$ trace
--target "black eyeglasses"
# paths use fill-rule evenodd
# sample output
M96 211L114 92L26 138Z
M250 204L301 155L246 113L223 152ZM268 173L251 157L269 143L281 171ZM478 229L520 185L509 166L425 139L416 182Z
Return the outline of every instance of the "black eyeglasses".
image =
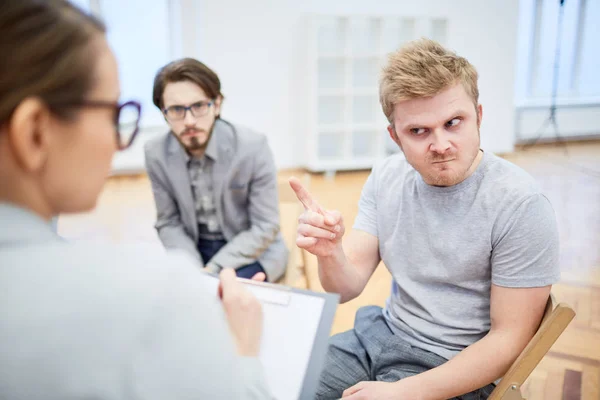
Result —
M206 115L211 107L214 105L214 101L200 101L188 106L178 105L174 105L162 110L166 118L171 121L177 121L185 119L187 111L190 111L193 116L197 118Z
M64 104L57 104L60 106L74 107L111 108L115 109L115 130L117 146L119 150L124 150L131 146L139 130L139 123L141 116L141 104L136 101L128 101L124 103L120 103L105 101L85 100L80 102Z

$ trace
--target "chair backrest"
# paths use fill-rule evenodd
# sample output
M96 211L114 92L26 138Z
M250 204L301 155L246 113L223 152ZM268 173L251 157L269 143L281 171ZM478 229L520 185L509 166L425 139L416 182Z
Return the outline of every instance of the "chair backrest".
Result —
M305 287L306 284L298 283L299 279L305 279L303 269L305 264L304 253L296 246L296 242L298 219L304 209L291 188L287 179L280 178L278 182L279 209L280 211L280 227L283 238L290 252L289 259L285 275L280 283L290 286L298 286ZM310 190L310 176L307 172L300 177L301 182L307 190Z
M511 366L496 388L488 398L488 400L502 400L522 399L520 388L532 372L566 328L575 316L574 310L568 305L563 303L557 304L553 295L551 294L548 300L542 320L536 333L518 357Z
M291 187L287 178L278 178L278 183L279 203L289 203L300 204L294 192ZM298 178L306 189L310 191L310 174L304 173Z

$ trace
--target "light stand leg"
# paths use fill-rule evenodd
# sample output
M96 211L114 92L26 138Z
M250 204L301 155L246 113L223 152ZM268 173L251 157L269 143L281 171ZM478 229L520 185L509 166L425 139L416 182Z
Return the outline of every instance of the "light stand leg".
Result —
M522 149L525 149L536 144L542 136L546 128L551 124L553 127L556 141L564 145L565 155L567 155L567 149L566 144L560 135L556 119L556 100L558 87L560 60L560 48L561 42L564 11L564 4L565 0L560 0L557 30L557 37L556 42L552 88L551 99L550 114L546 120L542 124L540 128L536 132L536 136L534 140L528 144L524 145Z

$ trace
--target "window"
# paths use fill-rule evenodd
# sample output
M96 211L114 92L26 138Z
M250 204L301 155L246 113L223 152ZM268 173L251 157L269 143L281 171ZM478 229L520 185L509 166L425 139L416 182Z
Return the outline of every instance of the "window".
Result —
M170 26L170 16L171 0L153 0L151 7L146 0L70 0L76 5L88 12L93 12L107 25L107 39L117 58L121 85L122 99L134 99L142 103L142 114L141 125L142 129L155 129L159 127L163 130L166 125L160 111L152 104L152 88L154 76L158 69L173 59L175 55L171 49L181 47L171 45L173 41Z
M596 21L600 20L600 2L590 0L567 0L562 7L562 27L559 33L559 23L561 8L559 0L521 0L520 15L518 68L517 69L517 102L540 99L547 100L551 99L555 70L555 60L558 34L560 34L559 74L558 72L557 99L577 101L600 97L600 79L597 74L597 67L600 63L600 29Z
M310 67L313 85L310 100L310 131L307 167L312 171L370 168L378 158L398 151L398 147L381 128L388 124L379 107L378 92L378 74L389 53L407 41L426 36L445 44L448 34L448 24L445 18L377 16L341 16L315 16L311 18Z
M152 89L153 81L156 71L172 59L170 49L169 12L169 0L153 0L151 7L146 0L99 0L100 14L108 27L107 37L110 44L117 57L121 82L122 99L136 99L142 103L142 117L141 124L142 128L150 128L158 126L164 126L164 121L160 112L152 103Z

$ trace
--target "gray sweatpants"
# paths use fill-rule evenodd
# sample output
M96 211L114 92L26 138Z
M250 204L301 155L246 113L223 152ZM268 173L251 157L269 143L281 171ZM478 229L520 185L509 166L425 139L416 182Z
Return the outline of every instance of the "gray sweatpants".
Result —
M418 374L441 365L447 360L433 353L414 347L410 345L393 334L383 316L381 307L375 306L367 306L358 310L356 315L354 329L333 336L330 340L328 353L318 389L316 399L321 400L341 398L343 391L361 381L377 381L394 382L410 376ZM457 398L463 400L472 400L487 399L495 386L491 384L485 387Z

